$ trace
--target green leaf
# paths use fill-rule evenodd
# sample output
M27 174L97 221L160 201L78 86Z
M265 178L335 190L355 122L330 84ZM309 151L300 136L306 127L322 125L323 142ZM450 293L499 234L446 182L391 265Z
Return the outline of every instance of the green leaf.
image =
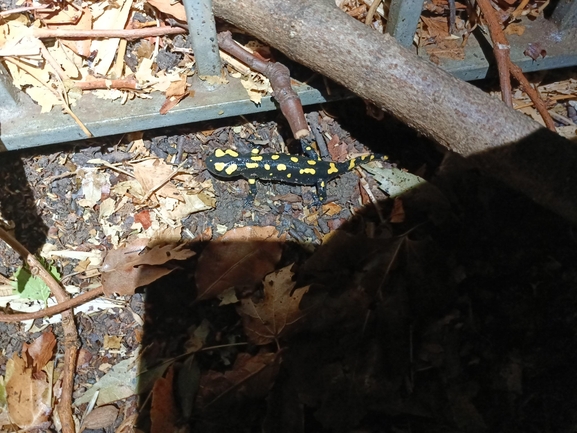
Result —
M47 301L51 294L49 287L45 284L43 280L35 276L31 275L30 270L26 268L21 268L15 273L16 281L14 284L16 291L20 296L22 298L33 300ZM51 265L48 270L55 279L59 281L61 276L54 265Z

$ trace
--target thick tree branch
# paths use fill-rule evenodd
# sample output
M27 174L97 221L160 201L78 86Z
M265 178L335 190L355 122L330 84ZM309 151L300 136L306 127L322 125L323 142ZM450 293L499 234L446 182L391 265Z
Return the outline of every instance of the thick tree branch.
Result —
M333 0L212 0L215 14L278 49L288 56L350 89L361 97L384 109L421 133L449 149L461 155L509 185L573 221L577 223L577 172L572 165L577 159L577 147L555 133L547 130L523 114L515 111L471 85L456 78L401 46L389 35L382 35L348 16L336 7Z

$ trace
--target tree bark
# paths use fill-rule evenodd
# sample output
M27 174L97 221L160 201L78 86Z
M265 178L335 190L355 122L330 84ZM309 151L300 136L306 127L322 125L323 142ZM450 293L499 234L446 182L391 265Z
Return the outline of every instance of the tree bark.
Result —
M400 45L389 35L382 35L350 17L336 7L332 0L212 0L215 15L233 24L283 52L289 57L341 84L361 97L370 101L446 148L463 156L496 177L573 222L577 222L577 146L556 134L547 130L526 116L507 107L498 99L491 97L475 87L454 77L431 63L418 57Z

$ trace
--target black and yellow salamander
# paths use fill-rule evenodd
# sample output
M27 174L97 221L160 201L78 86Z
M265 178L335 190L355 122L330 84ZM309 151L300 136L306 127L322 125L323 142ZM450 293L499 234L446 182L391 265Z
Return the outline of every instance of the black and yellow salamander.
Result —
M251 195L249 201L253 199L256 194L256 180L273 181L302 185L316 185L319 203L326 201L326 183L361 164L368 162L375 159L375 155L367 155L351 159L342 163L312 159L304 156L285 154L259 154L257 148L250 154L241 154L231 149L218 149L206 159L206 168L217 177L228 178L242 177L248 180Z

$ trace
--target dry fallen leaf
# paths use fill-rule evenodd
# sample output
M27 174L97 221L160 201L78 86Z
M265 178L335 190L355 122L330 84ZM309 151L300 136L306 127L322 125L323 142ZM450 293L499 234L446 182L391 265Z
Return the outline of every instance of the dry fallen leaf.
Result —
M87 429L96 430L105 429L113 424L117 417L119 412L118 408L112 405L105 405L103 406L97 407L88 414L82 424L82 428Z
M390 218L390 222L393 223L401 223L405 221L405 213L402 200L399 196L394 198L393 208L391 212Z
M32 362L33 371L36 372L40 371L52 358L54 354L54 349L56 345L56 339L54 335L50 330L42 334L31 343L29 344L25 343L23 344L22 353L28 355Z
M142 186L144 191L154 191L157 196L168 197L183 201L181 194L176 187L169 180L174 171L173 168L162 160L158 159L150 159L133 164L135 177Z
M251 299L242 299L238 310L241 316L246 335L253 344L262 345L275 341L280 337L286 335L293 330L298 321L304 316L305 312L299 309L299 304L303 295L308 291L310 286L299 288L293 291L296 284L293 279L294 274L291 270L292 264L266 276L264 280L264 299L259 302L255 302Z
M82 38L78 39L62 39L62 44L68 47L80 56L87 57L90 55L90 50L91 40L88 38ZM82 15L76 24L70 25L63 25L47 26L50 28L59 28L81 30L92 30L92 14L90 8L86 7L82 11Z
M53 346L51 338L44 335L38 338L42 341L24 347L23 351L24 357L22 358L14 352L13 358L8 360L6 367L6 398L9 416L12 422L23 430L34 429L45 429L50 426L49 417L52 411L51 392L52 384L49 380L53 373L47 374L54 368L51 361L47 366L48 358L48 353L52 354ZM27 357L26 351L30 350Z
M178 419L178 411L176 402L174 396L173 390L174 368L170 366L165 377L159 378L154 384L152 392L152 400L150 412L151 428L151 433L162 433L175 432Z
M244 227L231 230L217 240L210 243L205 249L199 259L196 275L197 295L199 300L211 299L218 296L226 290L232 287L252 287L260 282L265 275L273 271L281 256L282 250L282 239L278 237L278 231L273 227Z
M147 3L151 5L155 8L162 12L172 16L178 20L183 22L187 22L186 13L183 4L179 2L173 2L169 0L147 0Z
M136 288L149 284L172 271L173 269L161 266L172 260L184 260L195 255L193 251L184 249L184 245L176 245L172 244L161 246L157 245L147 250L144 245L148 243L148 239L138 239L126 247L109 251L102 266L102 282L104 293L110 296L115 293L122 295L128 295L133 294Z

